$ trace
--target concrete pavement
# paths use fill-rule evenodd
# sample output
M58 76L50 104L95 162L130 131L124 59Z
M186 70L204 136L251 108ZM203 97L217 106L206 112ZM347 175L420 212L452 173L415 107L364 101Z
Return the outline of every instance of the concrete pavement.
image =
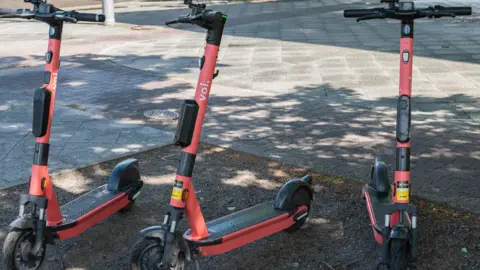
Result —
M383 154L390 165L394 164L395 103L398 90L398 21L372 21L360 23L342 17L341 10L366 6L352 1L279 1L260 3L225 3L211 6L227 13L229 17L219 59L220 76L215 80L203 134L204 140L243 151L309 167L322 172L363 182L367 181L373 156ZM55 125L59 142L52 142L55 161L64 168L115 157L119 154L131 153L169 142L174 131L175 121L146 119L143 112L153 109L177 110L181 100L192 97L198 71L197 64L204 45L204 31L188 25L168 28L162 26L165 21L186 12L182 5L173 2L143 6L133 3L117 9L120 25L114 28L82 24L67 26L62 51L62 63ZM412 177L414 193L422 197L479 213L477 168L480 164L480 149L477 143L480 133L480 65L480 24L477 16L469 19L422 20L416 24L412 150ZM41 57L44 52L47 26L30 22L16 23L1 21L5 34L4 45L0 54L1 106L2 111L0 135L4 177L3 186L27 181L33 141L28 131L31 117L31 94L42 76ZM449 1L448 5L472 5L479 10L479 4L471 1ZM427 1L416 1L418 6L426 5Z

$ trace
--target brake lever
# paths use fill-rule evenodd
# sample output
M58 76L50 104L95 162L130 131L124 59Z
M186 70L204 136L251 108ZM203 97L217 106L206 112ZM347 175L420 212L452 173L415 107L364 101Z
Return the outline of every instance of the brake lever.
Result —
M54 14L54 19L59 20L60 20L72 23L77 23L78 21L77 19L64 14Z
M166 24L167 26L172 24L176 24L179 23L178 20L171 20L173 21L169 21L165 22L165 26Z
M0 18L17 18L30 19L34 18L34 13L29 9L17 9L17 11L16 13L6 14L0 15Z
M25 13L27 14L20 14L20 16L18 17L22 18L29 19L29 20L34 18L35 16L36 15L29 13Z
M370 14L372 15L368 15L357 18L356 22L357 21L358 22L366 20L375 19L383 19L387 18L385 14Z
M441 12L437 12L433 14L431 14L427 17L430 19L434 18L449 17L455 18L456 16L456 14L454 13Z

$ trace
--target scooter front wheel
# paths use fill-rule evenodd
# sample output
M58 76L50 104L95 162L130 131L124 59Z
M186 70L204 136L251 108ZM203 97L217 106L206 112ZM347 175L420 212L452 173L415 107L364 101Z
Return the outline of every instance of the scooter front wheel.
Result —
M37 255L37 256L30 253L35 241L35 236L32 230L11 230L8 234L5 240L3 248L3 263L6 270L36 270L40 267L43 262L45 254L45 244L42 248L41 254Z
M407 240L401 239L392 239L390 250L390 261L389 270L407 270L408 268L407 251L408 244Z
M173 267L169 267L163 264L162 259L164 253L165 247L159 239L146 237L138 241L134 247L131 253L131 269L134 270L183 270L185 267L185 256L183 252L179 252L177 256L176 265Z

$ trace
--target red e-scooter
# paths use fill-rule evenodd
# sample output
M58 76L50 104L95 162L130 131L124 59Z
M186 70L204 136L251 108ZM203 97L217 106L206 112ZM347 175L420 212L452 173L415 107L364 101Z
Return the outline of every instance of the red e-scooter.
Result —
M191 9L191 13L166 24L181 23L188 23L195 24L208 30L205 53L200 62L200 73L194 100L186 100L182 106L174 143L182 147L182 153L170 201L170 209L166 214L162 225L150 227L141 231L143 238L134 246L131 256L131 263L132 269L140 270L173 269L184 269L185 261L195 259L201 256L208 256L221 254L267 236L284 230L291 232L298 230L304 223L307 218L313 194L311 186L312 180L310 176L306 176L302 179L291 180L282 186L275 199L205 223L194 189L192 181L192 176L196 154L212 82L218 72L214 73L220 44L227 16L219 12L207 10L205 4L192 4L190 0L185 0ZM190 229L182 234L176 227L185 213Z
M371 224L375 239L381 246L381 256L377 265L377 269L382 265L386 265L393 270L407 269L410 262L414 262L417 256L417 206L410 204L411 185L410 180L410 147L411 101L412 93L411 89L413 58L414 20L421 18L455 17L457 15L471 15L471 7L448 7L438 6L416 9L413 2L400 2L396 0L381 0L381 3L389 3L389 8L357 9L344 11L344 17L358 17L357 21L376 19L396 19L401 21L400 58L400 96L397 103L397 116L396 137L397 141L396 158L396 167L393 185L389 182L387 165L377 156L371 174L371 183L364 186L362 190L362 194L366 201Z
M60 207L57 201L52 183L48 173L48 160L50 136L58 74L60 62L60 49L63 26L64 22L75 23L79 21L94 22L103 22L106 18L100 14L89 14L72 11L63 11L46 2L46 0L24 0L33 4L33 9L0 9L0 18L16 18L33 19L47 23L50 27L49 33L48 50L45 56L46 64L43 87L35 91L34 96L33 123L32 132L36 139L31 178L29 184L29 194L20 196L20 204L19 217L10 224L11 229L6 237L3 248L4 270L31 270L38 269L42 263L45 254L46 244L54 244L54 240L62 240L76 236L103 220L117 212L129 210L139 193L143 183L140 179L137 160L132 159L126 160L115 167L106 185L101 186Z

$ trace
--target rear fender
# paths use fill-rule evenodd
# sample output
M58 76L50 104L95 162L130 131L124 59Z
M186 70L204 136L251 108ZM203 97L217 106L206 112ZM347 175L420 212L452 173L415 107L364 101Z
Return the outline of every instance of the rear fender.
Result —
M294 179L289 181L283 185L277 194L274 203L274 208L279 210L294 211L296 206L293 203L293 198L295 193L298 189L302 188L306 189L309 194L311 201L313 198L313 191L311 187L311 183L312 179L311 176L306 176L301 179Z
M116 165L111 174L110 178L108 179L107 186L108 190L116 193L121 191L126 188L130 187L131 185L140 181L140 173L138 167L138 161L135 159L128 159Z

